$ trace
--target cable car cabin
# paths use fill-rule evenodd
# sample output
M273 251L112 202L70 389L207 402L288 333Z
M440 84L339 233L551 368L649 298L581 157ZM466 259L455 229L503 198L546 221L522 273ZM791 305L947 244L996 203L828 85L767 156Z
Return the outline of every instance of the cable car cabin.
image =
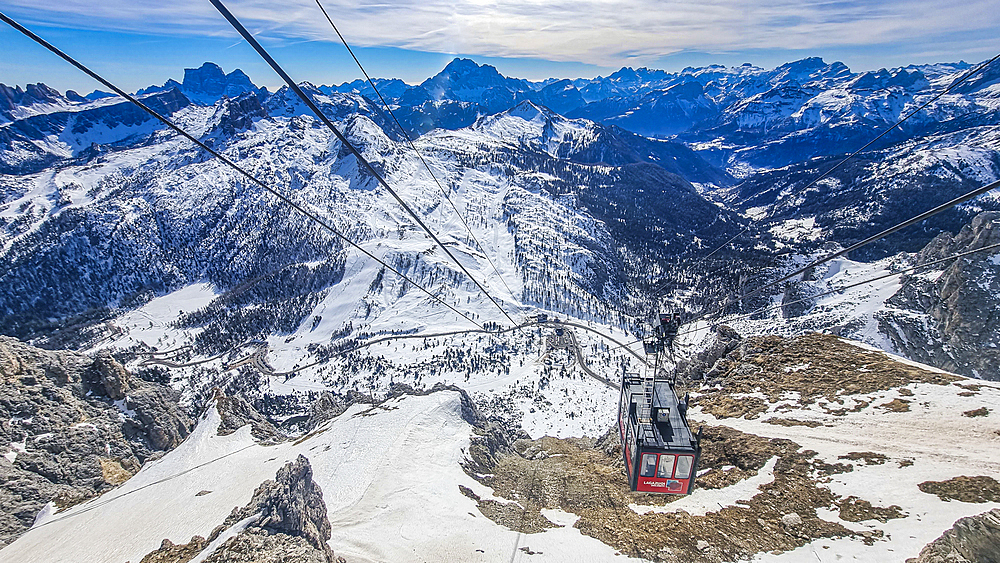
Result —
M678 333L681 323L681 315L678 311L673 313L661 313L659 316L659 324L655 329L655 336L667 345L671 346Z
M623 378L618 421L622 447L622 454L631 491L684 495L692 493L700 454L699 439L691 431L686 420L687 403L678 400L672 384L664 380L651 381L634 374L626 374ZM652 400L649 406L648 423L642 423L647 386L651 387Z

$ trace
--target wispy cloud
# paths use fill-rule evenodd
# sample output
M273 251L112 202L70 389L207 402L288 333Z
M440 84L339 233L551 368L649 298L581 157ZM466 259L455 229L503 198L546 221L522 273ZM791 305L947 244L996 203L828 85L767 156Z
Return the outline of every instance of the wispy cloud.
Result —
M323 5L355 46L385 46L424 51L579 62L605 66L640 63L681 51L725 52L774 49L811 50L911 42L917 50L927 49L926 38L1000 28L1000 13L993 0L952 1L930 0L766 0L694 0L674 1L642 0L559 0L547 3L536 0L408 0L362 5L345 0L326 0ZM206 0L102 0L65 0L40 7L36 0L8 0L4 2L39 23L120 31L217 36L233 32ZM226 5L253 31L273 40L335 40L313 0L234 0Z

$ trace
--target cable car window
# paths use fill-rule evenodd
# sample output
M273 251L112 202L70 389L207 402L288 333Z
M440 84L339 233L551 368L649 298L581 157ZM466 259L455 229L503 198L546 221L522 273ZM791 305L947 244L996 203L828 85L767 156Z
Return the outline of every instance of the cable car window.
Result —
M674 455L662 454L659 457L659 462L658 466L657 477L666 479L672 476L674 465Z
M693 456L678 456L677 458L675 478L682 479L686 479L690 477L690 475L693 463Z
M647 453L642 455L642 461L640 474L644 477L653 477L655 473L657 456L656 454Z

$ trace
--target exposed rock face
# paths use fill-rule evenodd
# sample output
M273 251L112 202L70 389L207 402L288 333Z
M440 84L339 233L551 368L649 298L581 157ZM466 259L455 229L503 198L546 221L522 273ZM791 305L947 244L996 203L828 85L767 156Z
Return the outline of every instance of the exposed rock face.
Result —
M947 531L939 538L927 545L916 558L908 559L906 563L1000 563L1000 508L994 510L975 516L959 519L952 528Z
M347 410L348 407L356 401L352 400L351 394L357 393L352 390L345 399L328 391L323 392L310 408L309 415L305 425L306 431L311 431L327 421L335 418Z
M733 329L725 325L715 327L715 333L710 341L696 354L692 358L678 360L677 374L680 379L689 381L694 380L711 379L717 376L728 364L724 357L739 347L742 337Z
M107 353L98 355L94 362L92 367L97 373L104 388L105 394L113 400L123 400L130 388L129 383L129 375L122 366Z
M216 399L217 408L222 419L218 431L219 435L229 435L245 425L251 425L251 435L259 441L266 443L276 443L284 440L285 436L281 433L262 415L258 412L248 403L241 398L222 395L217 392Z
M312 479L312 469L306 457L299 455L297 459L278 470L275 480L267 480L259 486L250 502L242 508L235 509L222 525L218 526L207 540L197 535L187 544L175 545L166 539L159 549L145 556L140 563L186 563L195 557L235 524L249 520L247 527L221 544L204 560L208 563L239 563L246 562L269 563L336 563L345 561L336 556L327 543L332 531L321 489Z
M147 459L179 444L192 429L192 422L177 405L178 393L167 387L131 378L129 373L109 355L94 359L74 352L41 350L7 337L0 337L0 455L0 542L9 543L29 527L40 510L51 500L59 507L68 506L98 495L130 478Z
M312 546L304 538L285 534L271 534L258 528L251 528L228 541L218 550L205 559L205 563L242 563L246 562L263 563L320 563L343 562L344 558L336 558Z
M887 302L888 310L878 315L879 330L889 337L898 351L909 358L960 374L1000 381L1000 315L1000 250L994 249L946 263L937 277L923 274L904 276L902 288ZM983 212L956 235L943 233L930 242L917 256L915 264L922 264L960 253L1000 243L1000 212Z
M328 552L332 561L333 554L326 542L331 537L332 529L327 516L327 511L320 487L312 479L312 469L307 459L300 454L294 463L290 463L278 470L275 481L267 481L258 487L251 502L241 511L239 520L257 512L262 514L257 526L272 534L280 533L304 538L308 543L317 549Z

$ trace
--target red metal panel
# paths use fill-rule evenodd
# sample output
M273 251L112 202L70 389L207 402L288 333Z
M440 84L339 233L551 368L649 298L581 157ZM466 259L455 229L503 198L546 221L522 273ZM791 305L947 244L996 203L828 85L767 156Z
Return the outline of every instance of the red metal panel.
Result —
M636 491L645 492L676 494L687 494L690 486L690 479L662 479L639 476Z

